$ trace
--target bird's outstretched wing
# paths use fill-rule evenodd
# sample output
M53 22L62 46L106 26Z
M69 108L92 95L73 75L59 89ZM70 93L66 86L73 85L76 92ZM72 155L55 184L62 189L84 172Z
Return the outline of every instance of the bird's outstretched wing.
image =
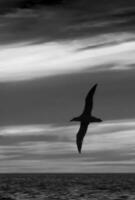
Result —
M84 109L83 114L87 115L91 114L91 113L93 106L93 98L97 85L96 83L90 90L87 95L85 101L85 105Z
M86 123L81 122L79 131L78 132L76 138L76 142L79 154L80 152L81 154L81 150L84 136L85 136L88 126L88 124Z

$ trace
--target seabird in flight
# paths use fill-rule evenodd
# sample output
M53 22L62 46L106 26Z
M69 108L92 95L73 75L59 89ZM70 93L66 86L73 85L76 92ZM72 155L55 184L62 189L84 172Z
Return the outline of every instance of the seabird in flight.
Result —
M79 117L76 117L69 121L79 121L80 123L80 128L77 134L76 139L77 146L79 154L80 152L81 154L81 151L83 140L88 128L89 123L99 122L103 121L99 118L95 118L97 117L92 116L93 100L93 98L97 85L96 83L90 90L87 95L85 100L85 104L83 112Z

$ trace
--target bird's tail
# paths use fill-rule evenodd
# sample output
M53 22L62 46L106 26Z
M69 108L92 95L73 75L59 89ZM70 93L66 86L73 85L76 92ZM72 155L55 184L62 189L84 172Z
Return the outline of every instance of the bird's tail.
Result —
M82 143L77 143L78 152L81 154Z

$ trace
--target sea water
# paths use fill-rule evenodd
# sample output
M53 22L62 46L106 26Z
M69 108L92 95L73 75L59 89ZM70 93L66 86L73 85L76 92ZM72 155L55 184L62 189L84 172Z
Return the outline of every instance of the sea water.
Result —
M58 200L135 200L135 174L0 174L0 200Z

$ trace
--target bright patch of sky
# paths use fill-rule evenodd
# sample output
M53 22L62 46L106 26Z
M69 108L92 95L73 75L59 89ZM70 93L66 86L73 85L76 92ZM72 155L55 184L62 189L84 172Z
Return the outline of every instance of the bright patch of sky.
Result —
M50 42L39 44L34 44L33 42L27 43L19 43L11 45L6 45L0 46L0 82L19 81L23 81L42 77L55 76L53 75L76 73L88 70L93 72L100 70L119 70L132 69L131 66L132 64L132 68L135 62L134 52L135 54L135 43L133 34L119 33L121 34L104 34L96 37L70 41L56 42ZM111 67L106 65L113 64Z

